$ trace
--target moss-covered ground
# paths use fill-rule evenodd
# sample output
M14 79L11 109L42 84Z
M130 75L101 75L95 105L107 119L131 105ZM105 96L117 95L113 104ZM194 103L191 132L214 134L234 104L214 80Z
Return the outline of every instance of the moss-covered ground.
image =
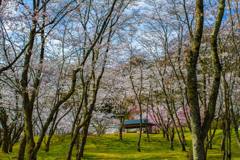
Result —
M150 134L151 142L147 142L146 134L143 136L142 143L142 151L140 152L136 151L136 146L138 135L137 133L124 133L124 140L120 141L117 134L104 135L100 136L91 135L88 139L85 151L84 159L89 160L124 160L182 160L187 159L187 152L182 152L178 140L175 134L175 139L174 150L170 150L169 146L169 142L164 139L161 134ZM47 154L44 150L44 144L38 155L38 160L65 160L67 153L70 140L70 136L54 136L51 146L50 150ZM208 160L220 160L222 157L222 152L220 151L221 139L222 132L218 131L214 139L213 145L213 149L208 151ZM0 151L0 160L12 160L16 159L19 146L20 145L16 144L13 149L13 153L5 154ZM234 136L232 136L232 154L233 160L240 160L240 149L237 145ZM190 133L186 131L187 146L187 150L190 150L191 140ZM73 151L73 160L75 155L76 151Z

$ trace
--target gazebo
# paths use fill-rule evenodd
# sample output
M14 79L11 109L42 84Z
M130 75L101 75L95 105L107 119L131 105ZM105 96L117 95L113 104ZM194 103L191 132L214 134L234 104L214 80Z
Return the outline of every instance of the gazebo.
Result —
M125 120L124 122L124 126L123 124L124 129L129 129L140 128L140 121L139 119L137 120ZM144 127L146 132L148 129L148 133L152 133L152 128L155 124L150 122L149 123L147 119L142 119L142 127L144 130Z

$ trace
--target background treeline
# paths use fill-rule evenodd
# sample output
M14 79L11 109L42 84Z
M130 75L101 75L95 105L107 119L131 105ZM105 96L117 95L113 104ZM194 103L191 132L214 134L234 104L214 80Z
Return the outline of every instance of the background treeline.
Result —
M214 136L217 129L222 129L222 143L223 159L231 159L231 142L236 141L240 145L239 127L240 119L240 58L239 54L240 30L239 2L235 0L204 1L200 0L138 0L65 0L61 1L39 0L8 0L0 2L0 144L3 152L7 153L12 152L12 146L19 143L18 160L28 159L36 160L39 149L44 146L47 153L51 149L50 144L54 134L71 134L71 139L66 157L68 160L72 158L74 147L77 151L76 159L82 159L89 132L95 132L100 135L113 125L119 125L119 137L122 141L123 121L131 117L139 119L151 119L170 143L170 148L174 149L174 139L178 139L183 152L186 151L185 130L191 131L193 145L190 157L196 160L202 160L206 159L208 149L211 149ZM140 123L140 132L136 149L141 152L141 142L143 130ZM232 131L236 135L236 139L231 139Z

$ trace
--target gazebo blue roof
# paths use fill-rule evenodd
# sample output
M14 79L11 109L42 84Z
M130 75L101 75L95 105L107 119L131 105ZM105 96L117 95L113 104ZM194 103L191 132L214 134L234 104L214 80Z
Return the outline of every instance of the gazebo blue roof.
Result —
M131 125L140 124L140 119L136 120L126 120L124 121L124 125ZM142 119L142 124L147 124L148 122L148 120L146 119Z

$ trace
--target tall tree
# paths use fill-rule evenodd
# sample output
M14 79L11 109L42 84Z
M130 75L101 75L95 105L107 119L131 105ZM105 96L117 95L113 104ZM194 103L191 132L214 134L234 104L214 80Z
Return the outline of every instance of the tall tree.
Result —
M188 100L189 100L191 119L192 136L193 158L195 160L205 160L206 156L204 146L205 139L207 135L210 126L215 114L215 110L218 93L220 84L221 74L221 66L218 55L218 35L220 28L224 12L225 4L225 0L220 0L218 6L218 11L216 19L213 30L211 34L210 40L212 61L213 69L213 80L211 90L209 97L208 109L205 112L205 116L203 119L203 123L201 116L200 111L198 90L197 67L200 50L202 39L204 23L204 4L203 0L196 0L195 17L195 28L190 40L190 49L187 55L187 86Z

